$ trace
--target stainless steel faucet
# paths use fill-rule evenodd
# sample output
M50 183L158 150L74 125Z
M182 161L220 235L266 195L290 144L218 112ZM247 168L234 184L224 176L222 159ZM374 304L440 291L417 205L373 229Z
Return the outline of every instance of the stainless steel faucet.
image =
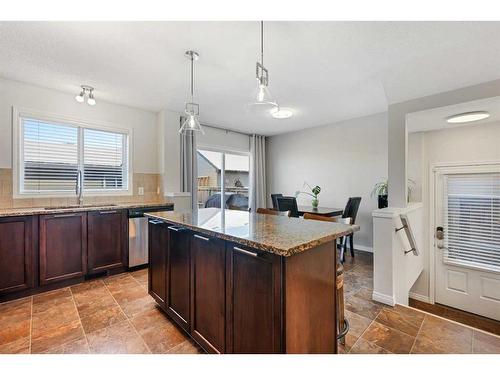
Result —
M76 185L76 193L78 197L78 203L81 207L83 204L83 196L82 175L81 170L78 170L77 174Z

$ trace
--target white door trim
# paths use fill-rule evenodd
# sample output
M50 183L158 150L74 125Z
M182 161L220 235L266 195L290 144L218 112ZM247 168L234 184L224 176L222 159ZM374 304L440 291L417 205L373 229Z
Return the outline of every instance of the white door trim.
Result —
M487 160L489 161L459 162L431 163L429 166L429 204L428 208L429 216L429 236L428 240L429 252L429 273L430 277L429 284L429 303L434 304L435 302L435 282L436 278L435 269L435 260L434 233L436 226L436 212L435 207L437 179L441 174L445 174L447 172L468 172L471 167L484 167L479 169L475 169L475 171L481 171L481 169L488 171L490 167L500 165L500 160Z

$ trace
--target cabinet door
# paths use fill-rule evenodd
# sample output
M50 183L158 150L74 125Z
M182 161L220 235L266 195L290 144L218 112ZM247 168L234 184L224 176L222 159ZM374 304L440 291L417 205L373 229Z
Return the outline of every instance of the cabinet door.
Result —
M230 260L227 293L228 291L228 337L227 344L230 351L234 353L279 353L282 349L281 326L282 318L281 287L281 260L279 256L231 243L227 243Z
M47 215L40 215L39 252L40 278L40 284L44 285L64 280L78 277L82 277L86 274L87 262L87 213L84 212L63 214Z
M218 353L225 353L225 335L226 329L225 324L226 304L225 299L226 277L226 255L225 242L219 239L200 234L191 234L191 275L192 279L191 286L191 336L209 352Z
M159 220L149 220L148 229L148 255L149 259L148 270L148 292L162 307L166 307L167 276L168 243L169 234L168 225Z
M190 320L190 235L188 230L174 226L169 226L169 246L167 276L167 312L171 318L175 320L182 328L189 332Z
M127 250L128 246L127 237L127 215L125 210L107 210L103 211L94 211L88 213L88 273L97 273L116 268L125 267L127 263Z
M0 296L28 289L34 286L34 281L36 245L37 217L29 216L19 217L0 218Z

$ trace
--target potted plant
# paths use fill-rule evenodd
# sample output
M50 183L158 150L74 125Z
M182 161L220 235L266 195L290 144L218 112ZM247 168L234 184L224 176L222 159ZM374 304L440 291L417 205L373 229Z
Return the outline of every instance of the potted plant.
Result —
M306 182L304 182L303 187L307 187L312 192L300 191L296 191L295 196L296 197L300 194L305 194L310 195L314 199L311 201L312 207L316 209L318 207L319 201L318 196L321 191L321 187L317 186L317 185L313 188Z
M378 207L379 209L383 208L388 207L388 184L387 180L386 180L382 182L378 182L374 187L371 193L372 198L376 195L378 198Z
M388 183L386 179L385 181L377 183L372 190L371 195L373 198L376 194L378 198L378 207L379 209L383 208L388 207ZM409 203L411 194L415 185L415 181L408 179L408 195L407 197Z

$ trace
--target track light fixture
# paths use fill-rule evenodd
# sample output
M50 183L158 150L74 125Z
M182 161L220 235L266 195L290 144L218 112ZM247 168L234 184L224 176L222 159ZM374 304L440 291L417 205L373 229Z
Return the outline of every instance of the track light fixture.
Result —
M96 104L96 100L95 100L93 92L94 88L90 86L86 85L81 85L81 91L76 97L75 95L75 100L80 103L87 102L87 104L92 106Z

